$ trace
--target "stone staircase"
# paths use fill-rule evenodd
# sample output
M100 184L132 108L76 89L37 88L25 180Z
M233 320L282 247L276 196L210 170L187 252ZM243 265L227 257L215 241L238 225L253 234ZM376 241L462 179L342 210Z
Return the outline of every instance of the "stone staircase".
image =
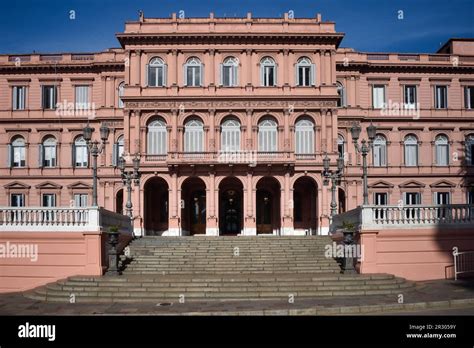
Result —
M252 300L279 299L286 301L290 298L308 298L338 296L361 296L398 294L413 288L414 284L388 274L360 275L348 275L340 274L340 267L334 259L325 257L325 246L332 243L331 238L324 236L300 237L146 237L133 241L129 247L130 253L128 257L122 256L124 270L122 276L86 277L73 277L38 288L25 295L31 298L54 302L69 302L72 294L77 302L150 302L161 303L166 302Z

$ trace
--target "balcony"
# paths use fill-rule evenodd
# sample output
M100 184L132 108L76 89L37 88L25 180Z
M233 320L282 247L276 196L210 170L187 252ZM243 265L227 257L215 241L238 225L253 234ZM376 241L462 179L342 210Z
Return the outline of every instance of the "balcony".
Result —
M130 218L124 215L119 214L97 207L72 208L66 207L55 207L51 208L43 207L0 207L0 232L85 232L96 232L107 231L110 226L117 226L120 232L128 234L132 233Z
M331 225L331 231L334 232L338 229L344 226L353 226L355 231L370 230L395 229L407 229L449 226L464 227L474 229L474 204L451 204L449 205L408 205L402 206L392 205L376 206L372 205L362 206L338 215L334 216Z

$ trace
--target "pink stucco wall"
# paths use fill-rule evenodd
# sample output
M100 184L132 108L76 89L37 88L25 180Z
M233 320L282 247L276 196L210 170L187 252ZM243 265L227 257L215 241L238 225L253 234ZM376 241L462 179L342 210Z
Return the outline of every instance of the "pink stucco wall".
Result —
M74 275L102 275L103 269L101 234L77 233L25 232L23 233L1 233L0 238L0 244L34 244L38 245L38 259L34 262L26 258L0 258L0 292L22 291Z
M452 279L454 275L453 270L454 265L452 252L455 245L461 251L474 251L474 237L472 229L466 228L462 229L450 228L442 229L432 228L397 229L375 231L363 231L360 235L360 242L363 247L363 259L360 265L360 273L389 273L412 280Z

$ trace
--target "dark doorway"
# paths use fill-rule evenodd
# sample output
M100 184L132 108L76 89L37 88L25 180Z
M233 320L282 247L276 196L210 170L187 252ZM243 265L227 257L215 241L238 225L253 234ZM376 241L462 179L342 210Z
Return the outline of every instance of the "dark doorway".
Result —
M182 207L182 217L183 221L182 224L183 230L188 231L190 235L206 234L206 188L204 182L200 179L196 177L192 177L185 180L182 186L182 201L184 204Z
M144 226L146 235L159 235L168 230L168 192L168 185L166 181L159 177L148 179L144 187Z
M280 222L280 187L279 182L275 179L270 177L266 177L259 180L257 184L256 205L257 234L273 234L274 232L278 233L281 225Z
M231 177L223 179L219 186L219 235L235 235L240 234L242 230L243 212L243 184L236 178Z

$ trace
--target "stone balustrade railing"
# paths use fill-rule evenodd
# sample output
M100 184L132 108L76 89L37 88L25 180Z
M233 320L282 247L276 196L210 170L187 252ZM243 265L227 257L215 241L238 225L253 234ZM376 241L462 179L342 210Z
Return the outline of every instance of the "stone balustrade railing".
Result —
M355 231L376 229L374 230L387 229L405 229L425 227L450 225L463 226L471 226L474 230L474 205L470 204L452 204L448 205L407 205L403 206L391 205L378 206L370 205L357 207L357 208L337 215L332 218L331 231L333 232L343 227L356 230Z
M130 218L98 207L55 207L51 208L43 207L0 207L0 232L103 232L107 231L112 227L116 227L121 233L132 234L132 228Z

